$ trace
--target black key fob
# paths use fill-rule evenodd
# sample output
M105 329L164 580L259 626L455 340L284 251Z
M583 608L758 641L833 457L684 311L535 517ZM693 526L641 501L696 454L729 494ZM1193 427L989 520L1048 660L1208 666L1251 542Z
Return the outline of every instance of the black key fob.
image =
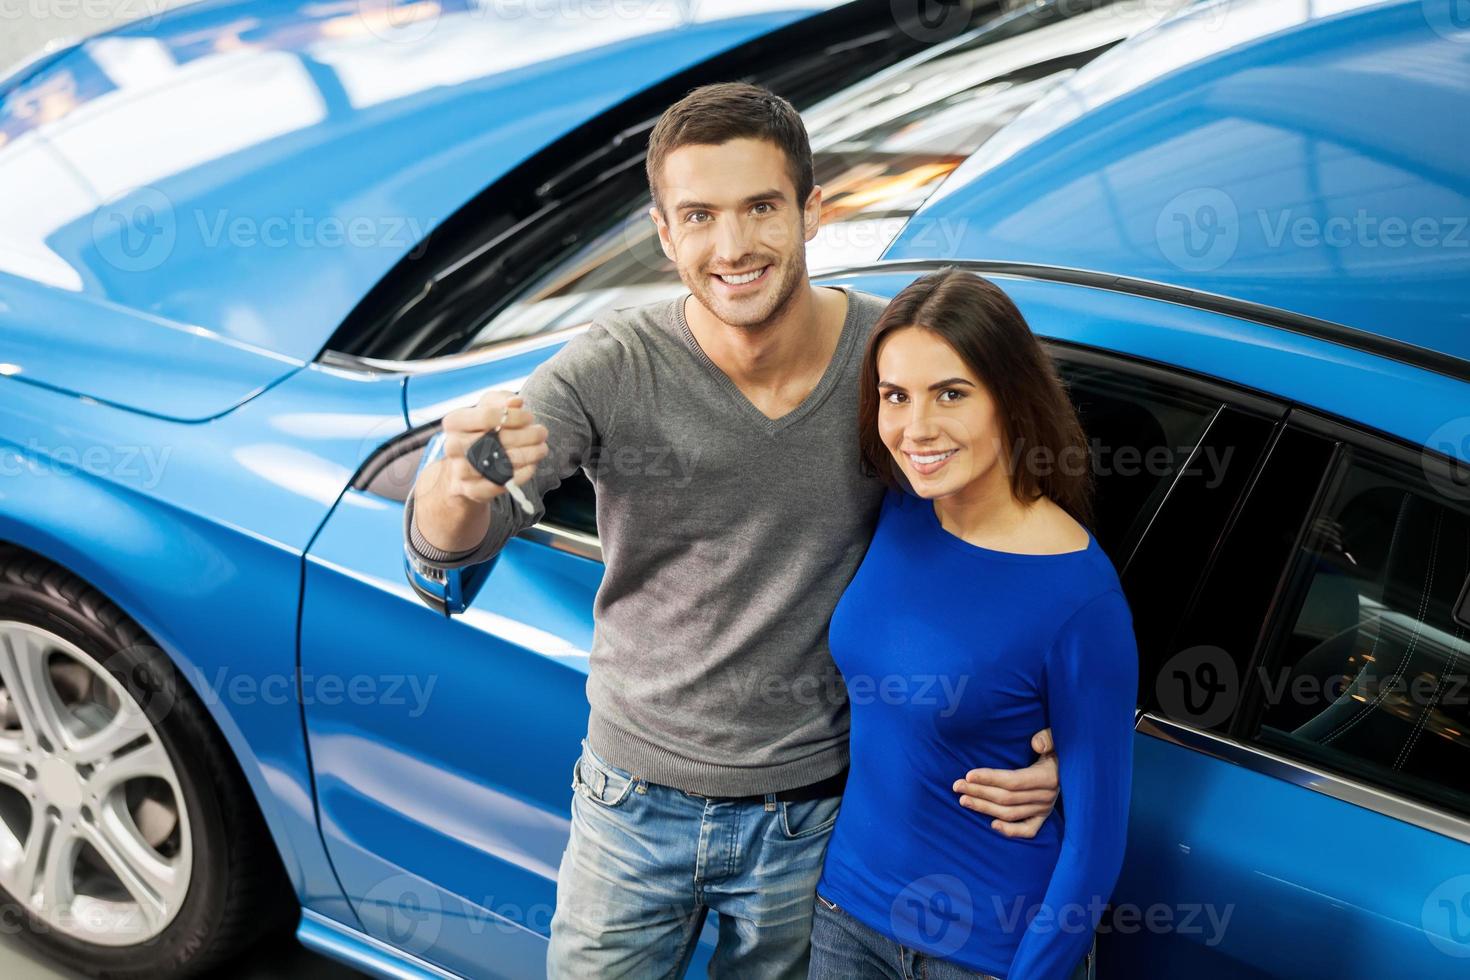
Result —
M476 471L495 484L504 486L511 480L515 468L506 453L496 431L490 431L475 441L467 452L467 458Z

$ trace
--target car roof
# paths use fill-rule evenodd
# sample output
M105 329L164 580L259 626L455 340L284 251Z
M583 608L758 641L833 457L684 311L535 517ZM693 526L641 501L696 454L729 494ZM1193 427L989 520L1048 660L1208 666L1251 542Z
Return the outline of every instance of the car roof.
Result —
M1196 6L1111 49L1020 116L962 165L913 217L883 258L995 260L1118 276L1226 297L1353 329L1341 335L1383 337L1418 364L1470 359L1470 32L1451 21L1449 0L1288 4L1273 0L1238 0Z
M366 292L440 223L509 169L594 116L691 66L836 4L830 0L767 0L635 6L575 3L486 5L460 0L402 5L385 0L225 0L188 5L94 37L59 55L39 60L0 93L0 186L26 190L0 202L0 290L9 276L77 296L81 306L124 310L299 359L310 359Z
M1429 447L1448 457L1470 463L1470 405L1465 382L1431 370L1343 346L1335 341L1242 318L1225 311L1199 308L1185 303L1074 282L1050 281L1004 271L986 273L1012 298L1038 336L1107 351L1224 382L1290 405L1303 407L1386 434L1416 447ZM822 278L823 284L845 285L890 299L925 269L892 267Z

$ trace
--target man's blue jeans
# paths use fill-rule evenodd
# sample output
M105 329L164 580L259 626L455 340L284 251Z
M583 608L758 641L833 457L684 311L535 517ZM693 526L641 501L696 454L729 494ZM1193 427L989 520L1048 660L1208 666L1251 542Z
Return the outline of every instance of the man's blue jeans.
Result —
M709 909L718 911L719 935L709 972L716 977L802 980L807 976L815 889L842 797L787 803L769 794L761 801L722 801L651 783L610 765L593 753L584 739L582 755L574 768L571 835L560 865L547 968L551 980L583 980L587 978L676 978L684 975Z

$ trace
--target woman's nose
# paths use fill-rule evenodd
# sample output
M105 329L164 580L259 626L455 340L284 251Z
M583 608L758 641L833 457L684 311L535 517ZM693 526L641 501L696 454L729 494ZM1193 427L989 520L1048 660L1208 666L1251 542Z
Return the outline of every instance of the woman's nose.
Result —
M937 425L930 414L920 408L916 408L911 414L905 429L906 436L913 442L922 442L931 440L937 437L939 433Z

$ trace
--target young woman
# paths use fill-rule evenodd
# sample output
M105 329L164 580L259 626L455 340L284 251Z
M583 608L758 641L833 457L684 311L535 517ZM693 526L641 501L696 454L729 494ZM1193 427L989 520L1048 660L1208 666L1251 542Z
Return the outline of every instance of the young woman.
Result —
M1091 976L1093 933L1117 878L1125 846L1138 663L1131 616L1114 569L1089 530L1090 467L1082 428L1046 354L1009 298L995 285L968 273L947 270L921 278L894 299L870 336L861 373L860 442L863 464L890 484L874 539L831 619L830 647L848 685L851 708L851 771L817 891L810 976L822 980L863 977L1058 980ZM976 823L960 804L953 775L974 765L1015 769L1031 761L1030 733L1051 725L1060 765L1060 806L1033 839L1014 839Z

